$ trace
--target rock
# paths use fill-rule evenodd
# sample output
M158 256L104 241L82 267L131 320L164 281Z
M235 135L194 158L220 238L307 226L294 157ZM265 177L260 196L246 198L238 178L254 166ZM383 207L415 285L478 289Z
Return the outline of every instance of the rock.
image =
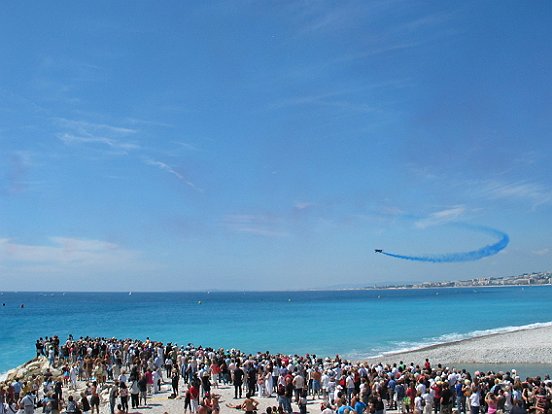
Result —
M43 356L39 357L19 366L9 371L6 376L7 381L13 381L17 378L22 379L30 379L33 375L38 376L42 376L48 368L54 376L61 376L62 372L58 369L53 368L51 367L47 358Z

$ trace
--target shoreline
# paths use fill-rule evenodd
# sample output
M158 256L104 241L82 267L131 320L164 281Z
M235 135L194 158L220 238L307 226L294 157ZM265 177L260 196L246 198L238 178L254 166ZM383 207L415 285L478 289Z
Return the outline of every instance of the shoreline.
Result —
M515 326L506 326L493 329L479 330L466 333L467 334L445 334L439 337L434 341L431 341L421 345L397 350L385 351L376 355L369 355L362 357L354 358L360 360L371 360L379 358L393 357L395 355L400 355L432 350L437 348L460 344L464 342L489 337L513 333L523 331L528 331L543 328L552 328L552 321L546 322L537 322L525 325ZM447 339L439 340L439 339L454 335L458 335L457 339L445 340ZM482 361L483 364L488 362Z
M430 345L416 349L401 351L391 351L374 357L362 358L362 360L371 363L393 363L401 361L408 363L422 364L427 357L441 364L458 366L464 364L480 364L484 365L495 364L523 365L528 364L535 364L552 365L552 344L549 340L552 336L552 323L547 323L543 326L523 326L518 329L499 332Z

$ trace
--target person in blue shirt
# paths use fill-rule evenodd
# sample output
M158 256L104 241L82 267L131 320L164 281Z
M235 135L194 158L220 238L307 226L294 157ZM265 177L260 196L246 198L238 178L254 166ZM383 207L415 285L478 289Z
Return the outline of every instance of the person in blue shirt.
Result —
M392 410L394 407L394 398L395 388L397 383L393 376L392 375L387 383L388 395L388 405L387 409Z
M368 406L355 395L352 400L351 405L353 406L354 410L357 414L363 414L365 410L367 407Z
M346 414L352 411L353 411L353 407L349 406L351 405L343 404L345 405L341 405L337 410L337 414Z

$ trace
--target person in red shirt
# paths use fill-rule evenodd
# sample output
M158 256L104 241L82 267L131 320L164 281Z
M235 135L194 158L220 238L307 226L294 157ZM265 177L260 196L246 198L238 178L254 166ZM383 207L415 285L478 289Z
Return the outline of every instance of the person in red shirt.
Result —
M441 393L442 389L441 385L441 381L435 381L431 387L431 388L434 392L434 406L433 406L435 414L439 413L441 410Z
M144 374L146 378L147 388L148 395L151 395L152 393L154 381L153 380L153 375L151 370L149 368Z
M190 411L193 413L197 413L199 406L199 389L194 385L196 384L192 384L189 389L190 395Z
M431 370L431 364L428 358L425 359L424 368L425 370L430 372Z
M415 384L412 380L409 385L406 391L406 399L405 406L404 408L407 413L413 413L414 405L414 401L417 393L416 391Z
M212 361L214 362L210 365L211 377L213 381L214 388L218 388L218 383L221 371L220 365L216 362L218 361Z

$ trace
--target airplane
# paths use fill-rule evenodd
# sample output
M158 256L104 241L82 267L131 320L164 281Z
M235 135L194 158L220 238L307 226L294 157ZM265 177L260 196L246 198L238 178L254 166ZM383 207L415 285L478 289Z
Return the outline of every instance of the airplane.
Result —
M375 249L375 253L383 253L383 250L381 249Z

